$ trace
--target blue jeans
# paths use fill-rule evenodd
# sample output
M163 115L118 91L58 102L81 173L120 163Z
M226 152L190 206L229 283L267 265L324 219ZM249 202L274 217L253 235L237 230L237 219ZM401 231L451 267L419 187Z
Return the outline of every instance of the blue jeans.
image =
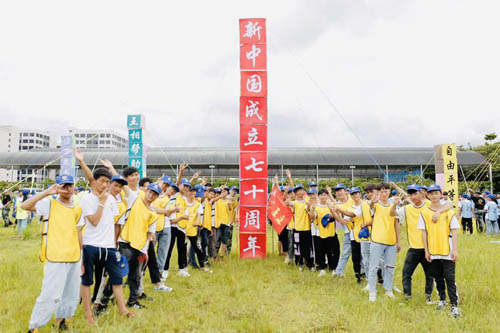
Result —
M157 232L156 235L156 239L158 244L157 253L157 262L160 273L163 271L169 250L169 249L171 242L171 227L165 227L161 232Z
M19 219L21 220L17 220L17 230L18 234L22 234L25 229L27 228L28 220L29 219Z
M369 292L376 292L377 275L377 271L380 263L380 259L383 258L384 262L384 266L383 273L384 280L383 287L388 291L392 291L393 287L395 264L396 260L397 246L395 245L387 245L371 242L370 249L369 273L368 276Z
M487 235L490 236L491 234L495 234L498 235L499 231L498 224L496 220L491 220L487 219L486 221L486 225Z
M341 254L338 265L336 269L336 274L338 275L342 275L347 264L350 256L351 256L351 244L350 237L348 233L344 233L344 240Z

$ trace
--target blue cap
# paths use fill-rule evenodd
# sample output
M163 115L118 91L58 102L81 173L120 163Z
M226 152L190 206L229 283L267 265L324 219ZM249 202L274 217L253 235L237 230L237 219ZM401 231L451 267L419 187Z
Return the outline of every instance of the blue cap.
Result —
M230 190L231 189L227 186L221 186L221 190L225 190L229 192Z
M279 188L281 192L284 192L285 190L285 186L280 186Z
M30 194L30 190L26 189L23 189L22 192L23 195L27 195Z
M200 184L196 185L195 184L194 188L196 192L196 197L203 197L205 191L205 187L202 185L198 185Z
M78 191L82 191L85 189L81 186L80 186L78 187L77 188Z
M428 192L437 191L441 191L441 187L439 185L435 184L434 184L429 187L427 189Z
M407 192L414 191L418 192L419 190L420 192L420 188L419 186L415 184L410 184L412 185L408 185L407 188Z
M310 182L309 185L309 187L314 186L318 186L316 182Z
M110 182L115 182L119 183L123 185L128 185L128 181L121 175L115 175L111 178Z
M165 183L171 186L172 185L172 181L170 176L165 176L161 177L161 180Z
M304 186L301 184L297 184L293 189L294 193L295 192L301 189L304 189Z
M464 194L461 195L462 198L467 198L468 195L464 193Z
M191 183L185 178L183 178L180 183L182 185L191 186Z
M294 187L290 186L288 187L289 191L290 192L294 192Z
M467 199L470 200L471 198L471 196L469 195L467 195Z
M392 190L391 193L393 195L395 195L399 192L396 190Z
M484 193L486 193L488 195L492 194L487 190L485 190Z
M318 193L317 189L309 189L307 192L308 195L312 194L316 194Z
M74 180L73 176L69 175L60 175L59 178L56 178L56 182L58 185L67 184L74 184Z
M238 194L239 192L239 188L236 186L231 186L230 190L233 190L237 192Z
M361 193L361 191L359 187L353 187L352 189L351 187L350 194L358 193Z
M345 190L347 189L345 185L343 184L337 184L334 188L335 192L336 191L343 189Z
M495 195L491 194L490 193L487 197L493 200L495 199Z
M215 189L215 193L219 193L219 194L223 191L219 188L215 188L214 191Z
M321 225L322 223L323 227L325 227L330 223L336 220L329 214L325 214L322 219L321 221Z
M152 183L148 185L147 189L150 190L151 190L158 194L158 195L162 193L162 191L159 185L155 183Z
M421 185L420 188L420 190L424 190L429 191L429 187L425 186L426 185Z
M32 196L33 195L37 192L33 189L32 191L31 191Z
M177 191L175 192L179 192L180 190L178 186L176 185L178 184L172 183L169 185Z
M358 235L359 238L368 238L370 235L369 229L366 227L365 227L361 229Z

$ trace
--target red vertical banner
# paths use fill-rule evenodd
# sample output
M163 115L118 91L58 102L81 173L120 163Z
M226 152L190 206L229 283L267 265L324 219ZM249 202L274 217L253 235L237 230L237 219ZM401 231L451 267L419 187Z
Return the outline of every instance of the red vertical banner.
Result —
M240 248L240 258L266 258L266 242L268 158L267 139L267 94L268 90L267 75L267 41L266 20L262 18L239 19L240 41L240 113L240 208L239 214Z

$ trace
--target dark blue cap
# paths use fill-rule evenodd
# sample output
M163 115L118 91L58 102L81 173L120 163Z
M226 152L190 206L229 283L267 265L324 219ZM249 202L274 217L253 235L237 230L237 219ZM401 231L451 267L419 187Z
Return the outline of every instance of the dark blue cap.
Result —
M424 185L421 185L420 188L420 190L424 190L428 191L429 189L430 188Z
M465 193L460 196L463 198L467 198L467 193L466 195Z
M419 186L415 184L410 184L412 185L408 185L407 188L407 192L415 191L416 192L420 191L420 187Z
M59 178L56 178L56 183L60 185L63 184L74 184L74 177L70 175L60 175Z
M487 197L493 200L495 199L495 195L491 194L490 193Z
M365 227L361 229L358 235L359 238L368 238L370 235L369 229L366 227Z
M200 184L196 185L195 184L194 188L196 192L196 197L203 197L205 191L205 187L202 185L198 185Z
M429 187L427 189L428 192L439 191L441 191L441 187L439 186L440 185L434 184Z
M343 184L337 184L334 188L335 192L336 191L343 189L345 190L347 189L345 185Z
M396 190L392 190L391 193L393 195L395 195L399 192Z
M30 194L30 190L26 189L24 189L20 192L24 195L26 195Z
M329 214L325 214L322 219L321 221L321 225L322 223L323 227L325 227L330 223L336 220Z
M235 192L239 193L239 188L236 186L231 186L230 190L237 191Z
M123 185L128 185L128 183L122 175L115 175L111 178L110 182L117 182Z
M302 184L298 184L294 187L293 191L295 192L301 189L304 189L304 186Z
M150 190L151 190L158 194L158 195L162 193L162 191L159 185L155 183L152 183L148 185L147 189Z
M309 185L309 187L314 186L318 186L316 182L310 182Z
M317 189L309 189L307 192L308 196L310 194L317 194L318 193Z
M351 187L350 194L358 193L361 193L361 191L359 187L353 187L352 189Z

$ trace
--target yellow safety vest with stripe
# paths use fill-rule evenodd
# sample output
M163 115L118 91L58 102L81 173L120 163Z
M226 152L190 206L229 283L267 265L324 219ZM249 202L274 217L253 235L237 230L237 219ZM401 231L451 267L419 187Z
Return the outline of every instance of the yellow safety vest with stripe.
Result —
M424 249L424 244L422 236L422 230L418 229L418 224L421 213L423 209L427 207L424 202L421 207L417 207L412 204L404 205L406 223L407 227L407 235L408 241L410 248L417 249Z
M153 207L162 209L166 208L167 205L170 199L169 196L165 195L156 199L153 203ZM165 214L158 214L157 212L158 217L156 225L156 232L160 232L164 230L165 224Z
M432 255L448 256L450 253L450 245L449 243L451 235L451 231L450 227L453 216L453 210L448 210L447 212L441 213L438 222L434 223L432 221L432 217L436 212L428 207L426 207L421 211L421 215L425 223L425 229L427 233L427 240L429 252Z
M142 198L137 198L130 208L126 213L124 226L121 231L120 237L124 240L129 243L132 248L140 250L146 245L148 236L148 229L157 219L157 214L146 206Z
M331 222L325 227L323 226L321 222L323 217L328 214L331 214L330 210L327 206L323 207L319 205L315 207L316 216L315 223L318 226L320 239L321 238L335 237L336 231L335 222Z
M293 205L294 209L295 230L300 231L307 231L311 230L310 217L307 211L307 205L305 201L305 200L301 202L299 201L294 201Z
M195 200L193 204L191 204L191 205L187 203L187 211L189 219L187 220L186 235L186 236L191 237L196 236L198 231L197 226L200 217L198 211L201 204L199 201Z
M370 222L372 218L371 217L370 208L367 202L366 201L362 201L361 206L361 212L362 212L361 216L356 216L352 218L350 218L350 223L348 223L348 227L350 231L352 231L354 238L356 242L367 241L370 239L368 238L359 238L359 233L361 229L361 225L366 222ZM355 211L354 205L353 207L348 210L348 211L353 212Z
M40 259L43 263L47 261L61 263L72 263L80 261L81 253L77 225L83 211L80 206L69 207L63 204L56 199L50 198L49 216L45 217L42 224L42 243Z
M375 211L373 219L371 238L373 242L374 242L386 245L395 245L397 241L396 236L395 225L395 217L390 216L391 204L384 205L380 203L375 203Z

